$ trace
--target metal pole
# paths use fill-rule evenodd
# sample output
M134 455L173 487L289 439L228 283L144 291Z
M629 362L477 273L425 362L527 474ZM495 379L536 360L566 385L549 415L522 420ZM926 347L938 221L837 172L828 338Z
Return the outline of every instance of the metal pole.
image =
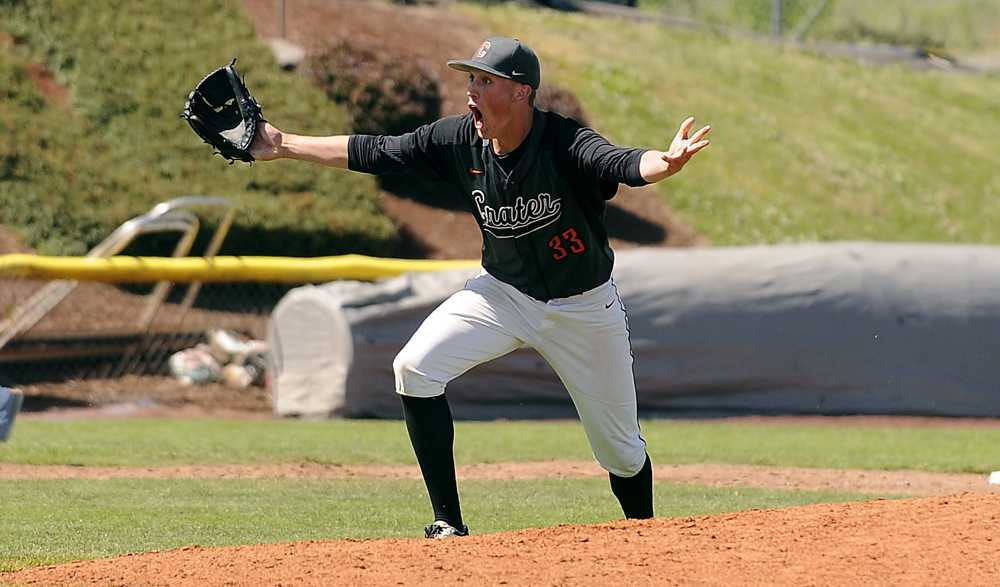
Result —
M797 42L801 42L803 38L809 30L815 23L829 4L829 0L823 0L817 4L809 15L804 18L791 34L792 38Z
M279 26L278 29L278 37L284 39L286 36L285 6L285 0L277 0L277 13Z
M776 39L780 39L782 35L783 7L783 0L772 0L771 28L772 36Z

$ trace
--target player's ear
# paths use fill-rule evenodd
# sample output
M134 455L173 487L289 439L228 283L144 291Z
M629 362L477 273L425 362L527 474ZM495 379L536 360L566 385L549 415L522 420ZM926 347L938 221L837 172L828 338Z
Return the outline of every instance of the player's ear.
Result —
M531 86L524 84L520 84L515 94L517 101L527 101L531 93Z

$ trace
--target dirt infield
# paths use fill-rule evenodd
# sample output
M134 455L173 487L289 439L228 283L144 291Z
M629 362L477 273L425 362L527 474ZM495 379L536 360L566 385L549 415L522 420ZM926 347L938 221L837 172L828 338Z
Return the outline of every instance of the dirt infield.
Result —
M0 580L29 585L403 585L464 583L478 585L606 585L627 582L631 585L724 584L812 585L823 584L904 584L909 585L994 584L1000 575L1000 496L967 492L956 496L816 505L789 509L749 511L726 515L560 527L493 534L439 542L412 539L312 541L291 544L213 548L195 547L33 569L2 575Z

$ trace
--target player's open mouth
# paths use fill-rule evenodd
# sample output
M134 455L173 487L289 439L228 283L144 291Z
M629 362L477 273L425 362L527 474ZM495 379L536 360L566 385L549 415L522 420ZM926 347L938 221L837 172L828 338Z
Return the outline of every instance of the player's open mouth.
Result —
M470 104L468 106L473 116L474 121L474 125L477 130L481 130L483 126L483 116L481 111L476 107Z

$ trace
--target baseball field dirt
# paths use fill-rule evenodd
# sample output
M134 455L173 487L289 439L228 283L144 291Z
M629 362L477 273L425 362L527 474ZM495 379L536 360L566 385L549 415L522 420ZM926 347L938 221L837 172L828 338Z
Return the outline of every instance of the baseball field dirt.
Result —
M1000 496L983 492L947 496L818 505L787 509L747 511L725 515L554 527L438 541L416 539L312 541L288 544L213 548L192 547L25 570L0 576L0 580L27 585L405 585L464 583L478 585L608 585L627 581L630 585L751 584L791 585L904 584L908 585L993 584L1000 575L997 529L1000 518Z

